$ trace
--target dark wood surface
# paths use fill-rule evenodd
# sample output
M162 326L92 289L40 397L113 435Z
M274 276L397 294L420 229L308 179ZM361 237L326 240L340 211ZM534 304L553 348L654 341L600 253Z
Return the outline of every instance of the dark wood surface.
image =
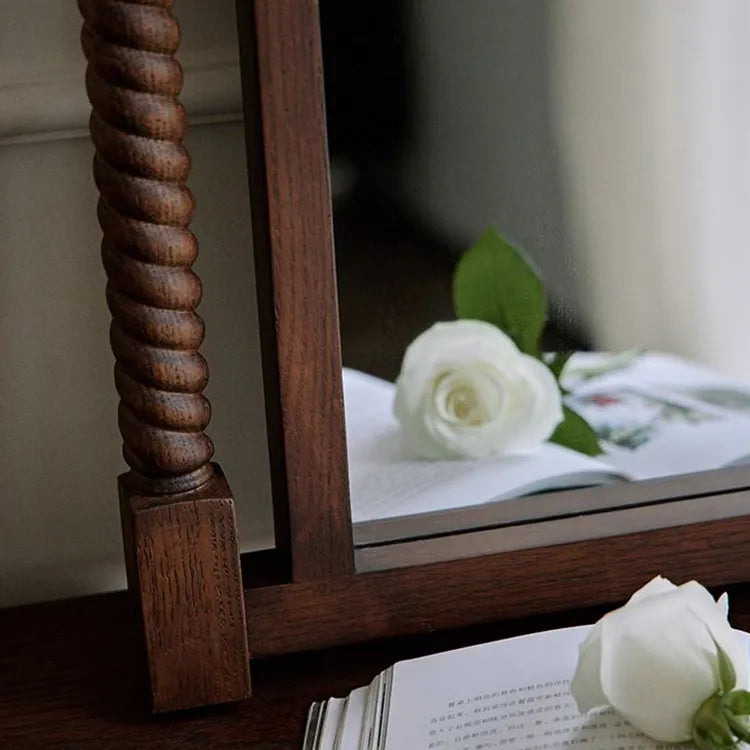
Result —
M458 627L599 604L625 598L643 582L660 573L676 580L695 578L708 586L750 580L750 515L550 546L539 547L369 573L325 581L303 582L245 589L249 648L254 655L273 655L291 651ZM747 506L747 496L741 495L742 505Z
M527 632L595 621L603 609L584 610L450 632L261 660L253 664L254 695L250 700L235 704L154 717L150 713L144 673L135 636L136 624L124 595L114 594L0 611L0 747L4 750L138 750L199 749L300 750L306 708L314 700L345 692L370 680L377 672L396 660ZM739 628L750 629L750 584L730 588L731 621Z
M318 9L316 0L237 0L240 45L257 290L266 399L277 548L290 550L292 580L307 581L335 577L353 572L353 550L348 489L337 297Z
M130 591L136 592L141 607L144 639L151 685L153 709L157 712L204 706L247 698L250 694L249 658L234 504L230 489L219 467L214 465L212 479L204 486L178 496L157 497L139 494L127 486L127 474L120 481L122 523Z

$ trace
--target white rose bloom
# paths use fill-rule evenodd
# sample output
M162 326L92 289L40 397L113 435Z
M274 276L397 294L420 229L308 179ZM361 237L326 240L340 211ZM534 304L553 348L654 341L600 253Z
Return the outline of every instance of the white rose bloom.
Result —
M748 681L748 655L742 640L728 623L726 595L715 601L708 591L694 580L679 587L658 576L635 594L625 606L606 615L598 622L580 647L579 662L571 684L571 691L582 713L608 703L644 734L663 742L683 742L691 739L693 717L701 705L720 690L717 643L728 657L735 670L738 688L746 688Z
M554 376L541 361L520 352L510 337L492 324L471 320L435 324L415 339L407 349L397 383L394 412L402 426L408 449L416 456L434 459L457 458L480 458L494 455L528 452L549 438L563 417L560 391Z

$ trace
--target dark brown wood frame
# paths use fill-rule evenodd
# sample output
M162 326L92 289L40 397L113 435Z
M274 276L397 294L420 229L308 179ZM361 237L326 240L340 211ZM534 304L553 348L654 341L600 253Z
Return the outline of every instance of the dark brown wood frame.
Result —
M741 469L623 487L581 491L479 507L421 519L353 526L350 519L320 39L317 0L238 0L248 158L277 549L238 557L233 498L204 433L211 409L202 395L208 372L199 352L204 327L196 312L201 284L191 269L198 245L188 229L194 202L185 184L190 160L181 143L187 122L178 98L183 76L174 58L180 37L169 0L78 0L84 18L83 45L88 60L87 87L92 106L91 132L97 151L94 172L101 195L99 207L118 390L121 400L119 419L129 471L119 481L129 585L139 601L155 712L246 698L250 692L248 658L618 601L654 574L699 578L709 586L750 579L750 471Z

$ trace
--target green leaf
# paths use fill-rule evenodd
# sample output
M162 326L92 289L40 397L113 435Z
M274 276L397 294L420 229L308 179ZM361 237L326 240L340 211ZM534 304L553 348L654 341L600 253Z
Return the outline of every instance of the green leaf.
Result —
M596 434L591 426L579 415L564 405L564 419L558 426L551 437L550 441L579 452L591 456L596 456L603 452L599 444Z
M735 690L725 694L722 698L722 704L725 709L738 716L750 714L750 692L743 690Z
M692 725L692 738L700 750L727 750L736 747L736 739L725 715L722 711L720 696L716 695L706 701L694 715Z
M481 320L496 325L513 339L521 351L536 357L540 357L540 340L546 319L546 300L543 283L521 251L499 235L494 228L489 228L473 247L466 252L458 264L453 283L454 308L458 318Z
M748 742L750 739L750 725L748 725L747 721L740 718L731 713L725 713L725 718L731 730L738 738L744 742Z
M733 690L736 685L737 679L735 670L730 658L714 638L714 642L717 650L720 688L722 693L728 693ZM742 711L738 713L749 713L750 711Z
M545 355L545 362L556 378L559 381L562 375L565 366L574 353L573 351L554 352L548 359Z
M707 737L704 737L702 733L699 733L694 731L692 736L693 742L698 749L699 750L719 750L712 740Z
M713 744L708 739L704 739L702 735L694 731L692 738L693 742L698 750L716 750Z

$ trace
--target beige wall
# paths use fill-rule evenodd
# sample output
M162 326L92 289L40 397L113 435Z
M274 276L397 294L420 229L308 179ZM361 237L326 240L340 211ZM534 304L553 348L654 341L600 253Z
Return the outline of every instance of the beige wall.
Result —
M104 278L98 251L100 233L94 215L96 192L90 175L91 147L82 131L88 108L81 94L83 69L78 50L79 21L74 3L43 0L0 0L0 349L0 470L0 606L118 588L124 583L115 483L115 477L123 468L115 419L116 400L112 383L112 360L107 341L108 314L103 300ZM266 546L273 542L250 240L250 229L241 124L234 115L239 109L232 0L208 4L186 0L178 4L185 32L185 56L189 75L185 99L198 122L220 121L193 127L187 141L195 162L190 185L198 199L198 213L193 226L203 249L196 267L204 280L205 294L200 310L208 325L204 350L212 369L208 394L215 410L210 432L238 502L243 548Z
M750 4L743 0L617 0L558 0L550 5L553 75L567 214L574 234L576 252L585 275L581 298L589 309L595 340L602 347L625 348L633 345L669 350L745 380L750 379L750 349L745 342L750 314L748 237L750 192L750 46Z

